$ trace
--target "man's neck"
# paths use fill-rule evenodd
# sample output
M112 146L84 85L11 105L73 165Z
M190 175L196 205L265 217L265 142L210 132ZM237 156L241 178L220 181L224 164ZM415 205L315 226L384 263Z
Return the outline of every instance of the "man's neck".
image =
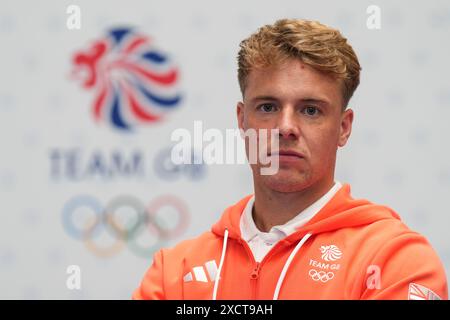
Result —
M255 183L255 201L253 209L253 217L255 224L260 231L268 233L273 226L282 225L291 220L301 212L319 199L329 191L334 186L334 181L332 178L331 180L313 185L301 191L288 193L275 191L262 186L257 186Z

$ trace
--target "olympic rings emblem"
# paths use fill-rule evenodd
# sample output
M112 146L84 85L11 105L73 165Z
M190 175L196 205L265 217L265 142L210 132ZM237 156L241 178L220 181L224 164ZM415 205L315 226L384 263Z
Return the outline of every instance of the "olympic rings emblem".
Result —
M315 281L320 281L324 283L325 283L328 281L333 279L334 277L334 273L332 272L318 271L314 269L310 269L312 270L309 270L309 276Z
M177 197L170 195L161 196L155 199L147 206L135 197L128 195L122 195L114 198L104 206L93 196L81 195L73 198L66 203L62 211L62 223L65 230L71 237L83 241L87 248L98 256L107 257L117 254L127 245L130 250L137 255L148 258L152 256L156 250L165 245L168 241L177 237L185 231L189 221L189 214L186 204ZM165 207L171 208L177 216L175 224L166 217L161 217L161 213ZM75 219L81 208L86 214L82 222L77 224ZM106 245L100 243L106 230L112 240ZM119 214L124 212L123 209L129 209L125 211L128 218L125 224ZM142 241L142 236L153 237L152 241ZM169 227L168 222L172 222Z

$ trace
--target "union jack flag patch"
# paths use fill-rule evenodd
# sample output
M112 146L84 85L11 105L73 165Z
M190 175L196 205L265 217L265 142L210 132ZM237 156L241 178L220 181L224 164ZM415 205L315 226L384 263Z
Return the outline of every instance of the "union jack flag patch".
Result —
M431 290L423 286L414 283L410 283L409 285L408 300L442 300L438 295Z

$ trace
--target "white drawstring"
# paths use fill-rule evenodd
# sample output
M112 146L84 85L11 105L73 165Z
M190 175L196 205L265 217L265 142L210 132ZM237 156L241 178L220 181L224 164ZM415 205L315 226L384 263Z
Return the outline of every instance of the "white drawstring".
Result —
M283 282L289 267L293 259L299 250L312 234L310 233L309 233L304 236L291 253L286 262L279 277L275 290L273 298L273 300L278 300L279 293Z
M221 275L221 271L223 266L225 255L227 245L228 235L228 229L225 229L223 246L222 248L222 252L220 261L217 273L215 280L213 294L212 300L217 300L217 293L219 280Z

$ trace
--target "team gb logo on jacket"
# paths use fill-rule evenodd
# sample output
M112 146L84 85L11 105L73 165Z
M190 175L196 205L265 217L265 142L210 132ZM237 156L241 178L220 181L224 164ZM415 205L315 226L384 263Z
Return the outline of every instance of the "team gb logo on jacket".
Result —
M322 261L311 259L309 264L313 267L309 271L309 275L313 281L318 282L325 283L335 278L335 272L340 269L340 264L334 262L342 258L342 251L335 245L322 245L320 248L321 257Z
M338 247L334 245L329 245L327 246L322 246L321 245L320 250L322 254L322 259L326 261L335 261L340 259L342 255L342 253Z

